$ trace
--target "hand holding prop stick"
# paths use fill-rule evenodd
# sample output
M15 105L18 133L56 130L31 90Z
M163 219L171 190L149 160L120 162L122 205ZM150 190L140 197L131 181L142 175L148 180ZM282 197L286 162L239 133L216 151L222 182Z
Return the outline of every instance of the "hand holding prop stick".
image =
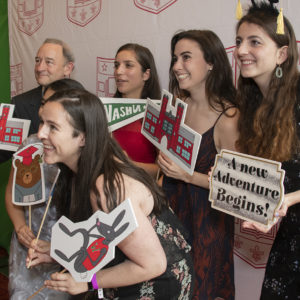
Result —
M44 285L40 288L34 293L29 297L28 296L27 300L31 300L32 299L40 292L45 288L47 287ZM68 270L64 269L58 273L62 274L64 273Z
M53 184L51 188L50 194L46 208L43 216L39 230L37 235L36 242L36 243L38 242L41 231L42 228L48 211L52 198L54 190L55 185L57 180L60 173L60 170L58 170L57 174L54 180ZM31 260L30 260L27 268L29 269L31 265Z

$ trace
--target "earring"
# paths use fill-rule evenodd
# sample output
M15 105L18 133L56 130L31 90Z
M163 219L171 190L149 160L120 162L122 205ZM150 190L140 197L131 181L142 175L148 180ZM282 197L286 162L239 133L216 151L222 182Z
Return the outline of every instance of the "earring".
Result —
M276 68L275 74L277 78L282 78L283 74L283 73L282 69L280 65L279 64Z

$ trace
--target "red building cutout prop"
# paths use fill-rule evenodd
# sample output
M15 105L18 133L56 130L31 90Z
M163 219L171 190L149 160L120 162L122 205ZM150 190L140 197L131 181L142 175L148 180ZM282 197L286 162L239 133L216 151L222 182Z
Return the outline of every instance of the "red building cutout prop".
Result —
M193 174L196 160L200 145L202 136L198 133L186 125L184 123L187 106L187 104L177 98L176 101L175 107L171 105L173 95L163 89L161 104L161 107L149 99L148 99L141 133L152 143L183 169L190 174Z
M0 112L0 149L5 150L16 151L21 144L26 138L28 134L30 124L30 120L11 118L14 110L14 105L9 104L1 103Z

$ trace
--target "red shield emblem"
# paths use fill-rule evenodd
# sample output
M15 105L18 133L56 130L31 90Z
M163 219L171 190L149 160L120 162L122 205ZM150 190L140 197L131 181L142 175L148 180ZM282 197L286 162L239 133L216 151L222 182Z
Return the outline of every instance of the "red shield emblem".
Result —
M170 6L174 4L177 0L134 0L134 5L141 9L151 13L158 14Z
M23 82L22 69L22 65L21 63L16 65L10 66L10 73L11 91L11 97L13 97L22 93L23 91Z
M265 268L268 260L270 250L280 224L276 224L268 233L263 233L255 230L242 228L242 220L235 218L235 234L234 249L234 253L243 260L255 268Z
M101 8L102 0L68 0L67 3L67 16L69 20L69 21L83 27L90 23L93 19L97 17L101 10Z
M116 86L114 76L114 58L107 58L97 57L97 79L96 88L97 94L100 98L100 96L105 97L113 97L113 94L114 96L116 90Z
M18 15L18 26L19 30L27 34L27 35L31 35L35 32L42 26L44 18L44 0L18 0L18 5L17 9Z

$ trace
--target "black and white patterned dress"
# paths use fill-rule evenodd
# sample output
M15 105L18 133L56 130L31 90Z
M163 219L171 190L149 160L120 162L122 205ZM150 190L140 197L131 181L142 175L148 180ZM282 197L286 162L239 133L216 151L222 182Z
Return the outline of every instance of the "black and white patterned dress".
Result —
M300 299L300 203L299 203L290 207L286 215L281 222L279 230L277 234L271 250L262 287L261 300L278 300L284 299L293 300ZM284 184L285 189L285 193L288 193L300 190L300 152L295 157L295 158L282 164L282 167L286 172ZM300 138L300 91L298 94L298 101L296 109L297 129L299 140Z

